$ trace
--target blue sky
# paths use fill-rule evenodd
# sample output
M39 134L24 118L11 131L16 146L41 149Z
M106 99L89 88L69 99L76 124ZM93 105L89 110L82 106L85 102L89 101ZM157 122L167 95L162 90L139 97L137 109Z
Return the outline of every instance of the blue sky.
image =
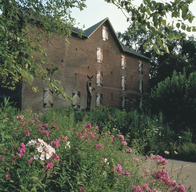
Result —
M76 24L80 23L80 24L76 26L81 27L85 24L85 29L108 17L115 31L125 32L124 31L128 28L129 24L126 20L125 16L123 14L120 9L119 9L114 5L110 3L107 3L103 0L86 0L86 3L87 7L82 11L77 10L79 9L72 9L71 12L72 18L73 16L76 20ZM196 15L196 0L193 0L195 1L191 4L190 9L195 17ZM141 0L137 0L133 1L133 4L138 5L143 1ZM196 26L196 18L193 23L190 25L192 25ZM196 38L196 33L190 33L195 35ZM167 0L161 0L164 2ZM169 22L172 19L168 19Z

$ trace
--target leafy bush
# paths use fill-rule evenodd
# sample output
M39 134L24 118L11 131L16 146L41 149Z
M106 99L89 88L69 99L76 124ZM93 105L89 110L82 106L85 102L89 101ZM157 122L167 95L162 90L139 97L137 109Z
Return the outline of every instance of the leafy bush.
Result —
M163 81L158 84L158 86L151 90L151 93L149 99L149 108L153 114L158 114L162 110L164 117L164 123L168 123L171 129L176 133L183 131L191 131L196 138L196 118L195 120L196 112L196 107L195 109L196 103L196 72L192 73L187 77L184 69L184 73L178 75L176 71L173 72L173 76L170 78L168 77Z
M84 114L82 121L75 121L76 117L74 113L71 109L61 110L54 109L46 114L40 115L33 114L31 110L26 110L23 114L6 117L4 113L1 121L0 140L2 148L0 156L1 161L0 172L0 191L93 191L142 191L140 190L168 191L168 188L174 191L185 190L183 185L180 185L170 179L168 174L164 167L169 161L160 156L152 156L153 164L153 169L145 170L146 166L145 162L150 158L146 157L145 159L137 159L134 153L136 149L127 146L127 137L121 134L114 135L112 131L102 129L101 134L98 126L94 122L89 123L88 119L92 118L92 113ZM4 137L2 131L6 127L12 127L5 132L10 137ZM11 109L9 107L2 110L8 114Z

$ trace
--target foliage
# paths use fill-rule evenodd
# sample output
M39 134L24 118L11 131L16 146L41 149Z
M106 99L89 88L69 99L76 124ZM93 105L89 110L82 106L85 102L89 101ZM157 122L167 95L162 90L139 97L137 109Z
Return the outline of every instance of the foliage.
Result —
M41 37L41 33L49 37L53 31L58 32L58 35L70 35L74 21L69 14L69 9L76 7L81 10L85 7L84 0L73 1L45 0L47 1L27 0L1 0L0 3L0 53L0 78L2 82L1 86L14 90L16 88L16 84L21 81L27 81L31 86L34 78L39 78L45 81L57 94L61 94L65 97L68 98L63 91L63 87L58 86L61 82L50 77L59 69L54 64L47 67L43 66L47 64L46 55L44 52L44 48L38 44L42 41ZM38 91L37 86L32 86L32 91Z
M185 30L188 32L192 31L196 31L196 27L194 26L192 27L185 24L184 21L189 21L191 24L194 18L194 17L189 9L189 5L194 1L190 0L185 1L179 0L163 2L157 1L143 0L140 6L133 6L132 1L122 0L107 0L107 2L113 2L118 7L122 10L127 17L127 21L130 21L129 34L137 32L138 29L150 31L151 36L147 40L143 45L147 50L151 47L159 54L163 54L164 52L169 53L169 50L167 44L169 38L176 39L186 36L185 33L179 33L173 30L175 26L180 29L184 31ZM169 23L166 19L169 15L174 19L178 18L177 23L173 22Z
M131 28L129 28L123 33L118 33L118 37L119 37L123 44L141 53L150 59L149 66L150 83L150 87L152 88L167 77L171 77L175 69L178 73L182 73L184 67L188 75L196 70L195 61L196 41L194 37L185 37L174 39L170 37L166 43L170 53L166 53L162 55L156 53L152 46L145 50L143 46L148 40L148 39L152 38L152 31L148 30L136 28L134 32L131 32ZM173 30L174 32L183 35L183 33L179 31ZM163 33L166 33L164 29L163 28Z
M149 99L149 106L153 114L157 114L161 110L164 116L164 122L167 122L172 130L176 133L180 133L182 131L190 131L194 136L196 135L195 120L196 111L194 106L196 105L195 101L195 95L196 91L195 89L196 73L191 73L187 78L185 72L179 75L174 71L172 78L168 77L163 81L159 83L155 88L151 90L151 93Z
M47 120L46 113L41 116L34 114L28 109L20 115L18 114L7 118L1 119L1 124L9 125L12 129L8 130L10 137L5 139L4 146L1 151L0 181L0 191L130 191L142 190L168 191L168 187L173 191L181 190L185 192L184 186L170 179L168 173L164 168L168 161L160 156L152 156L152 167L145 171L148 157L144 159L138 158L133 154L136 149L128 147L126 141L128 139L121 134L114 136L112 132L108 131L99 133L99 127L88 122L81 122L73 123L74 128L68 124L74 121L73 113L69 114L69 109L62 113L62 111L55 110L48 114L52 118L48 123L40 122L42 118ZM65 118L63 127L62 125L62 118L55 115L58 114ZM4 108L7 114L13 109ZM2 125L0 132L2 137ZM2 143L2 138L0 141Z

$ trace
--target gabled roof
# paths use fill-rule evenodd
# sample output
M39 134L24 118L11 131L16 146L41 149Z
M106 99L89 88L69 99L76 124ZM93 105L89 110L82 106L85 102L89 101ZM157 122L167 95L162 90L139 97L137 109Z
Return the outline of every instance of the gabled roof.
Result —
M110 24L109 18L106 18L92 26L87 29L83 31L82 37L85 38L90 38L92 34L94 34L96 31L103 23L108 22L110 27L111 31L116 39L122 51L122 52L126 53L140 57L144 59L150 60L149 58L135 51L134 50L127 47L123 45L122 45L117 36L113 28L111 22ZM74 28L73 27L72 32L77 34L80 31L76 28Z

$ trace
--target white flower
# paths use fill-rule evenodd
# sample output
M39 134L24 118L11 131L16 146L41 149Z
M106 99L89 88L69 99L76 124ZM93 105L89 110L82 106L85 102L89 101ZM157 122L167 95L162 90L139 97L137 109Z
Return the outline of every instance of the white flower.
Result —
M46 159L48 159L52 156L50 154L46 153Z
M29 141L26 145L26 147L31 146L36 144L38 143L34 140Z
M45 152L42 152L41 156L40 157L41 160L45 160Z
M70 142L68 141L65 147L65 149L68 148L70 148Z
M34 155L34 159L38 159L40 157L38 155Z
M107 172L103 171L103 176L106 177L107 177Z
M43 152L43 149L41 145L38 147L37 148L38 152Z
M108 166L109 164L110 163L106 161L108 161L106 157L104 160L104 161Z

